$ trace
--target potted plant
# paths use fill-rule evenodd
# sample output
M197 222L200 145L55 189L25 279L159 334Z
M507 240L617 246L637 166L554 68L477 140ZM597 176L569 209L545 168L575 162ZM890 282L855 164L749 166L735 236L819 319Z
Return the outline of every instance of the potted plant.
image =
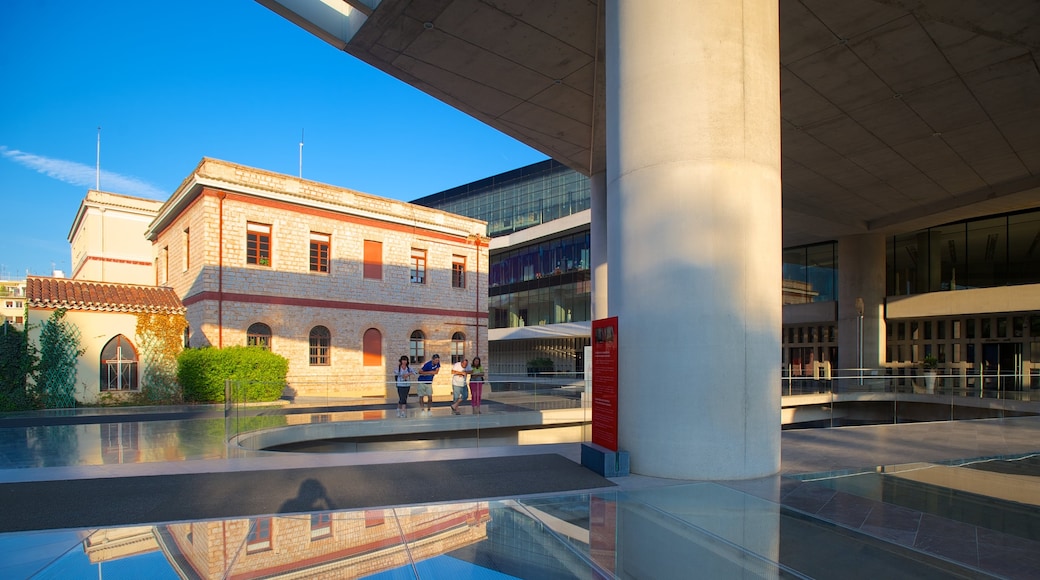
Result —
M542 372L550 372L554 370L554 365L552 359L545 357L539 357L527 361L527 372L528 376L533 377Z
M924 370L924 379L925 381L926 393L930 394L934 393L934 391L937 375L938 359L932 355L927 355L922 362L922 366Z

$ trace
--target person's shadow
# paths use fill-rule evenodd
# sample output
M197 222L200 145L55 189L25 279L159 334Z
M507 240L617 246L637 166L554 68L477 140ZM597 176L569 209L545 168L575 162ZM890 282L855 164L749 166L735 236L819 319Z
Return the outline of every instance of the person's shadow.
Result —
M285 501L279 509L279 513L298 513L307 512L336 510L335 506L328 496L324 487L318 480L310 478L302 482L296 497Z

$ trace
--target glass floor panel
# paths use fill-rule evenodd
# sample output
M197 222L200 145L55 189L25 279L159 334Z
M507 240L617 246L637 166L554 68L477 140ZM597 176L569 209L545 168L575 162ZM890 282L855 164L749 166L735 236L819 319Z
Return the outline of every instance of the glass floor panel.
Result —
M544 579L645 578L941 578L986 576L975 570L873 538L716 483L697 483L652 489L376 509L165 523L101 529L12 533L0 535L0 578L188 578L271 577L417 579L440 578L521 578Z

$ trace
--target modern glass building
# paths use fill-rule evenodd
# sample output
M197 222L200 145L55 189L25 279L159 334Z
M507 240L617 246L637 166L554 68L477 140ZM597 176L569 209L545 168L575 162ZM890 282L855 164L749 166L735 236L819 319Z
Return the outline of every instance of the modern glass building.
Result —
M486 220L492 240L489 271L489 363L495 373L525 373L532 359L552 359L554 371L580 372L591 318L589 179L551 159L418 199L414 203ZM916 295L922 301L886 308L886 325L880 348L888 371L916 370L925 357L935 357L946 372L970 374L984 365L1016 379L1000 379L1010 388L1020 389L1040 381L1029 377L1040 365L1040 312L1029 302L981 296L964 312L939 316L936 305L949 300L949 290L993 289L1040 284L1040 209L961 221L886 238L886 304ZM838 241L784 248L782 301L784 305L783 354L784 372L791 376L810 376L814 362L838 363L839 245Z
M414 203L487 221L491 242L488 286L489 367L494 374L525 374L531 368L568 374L584 371L584 347L588 345L591 316L590 247L590 191L588 178L552 159L537 163L418 199Z
M551 159L543 161L417 199L413 203L487 221L488 235L493 238L517 232L575 214L590 208L589 182L587 177Z

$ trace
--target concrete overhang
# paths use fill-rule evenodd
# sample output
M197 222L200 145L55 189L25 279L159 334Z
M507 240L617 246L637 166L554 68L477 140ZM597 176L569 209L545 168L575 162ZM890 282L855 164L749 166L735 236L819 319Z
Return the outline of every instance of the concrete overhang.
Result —
M1040 193L1040 4L1035 0L780 0L780 40L784 246L806 244L862 233L894 234L972 217L1036 207ZM605 160L604 1L531 2L524 0L257 0L336 47L441 100L586 175L603 170ZM353 21L329 25L334 6L349 8Z

